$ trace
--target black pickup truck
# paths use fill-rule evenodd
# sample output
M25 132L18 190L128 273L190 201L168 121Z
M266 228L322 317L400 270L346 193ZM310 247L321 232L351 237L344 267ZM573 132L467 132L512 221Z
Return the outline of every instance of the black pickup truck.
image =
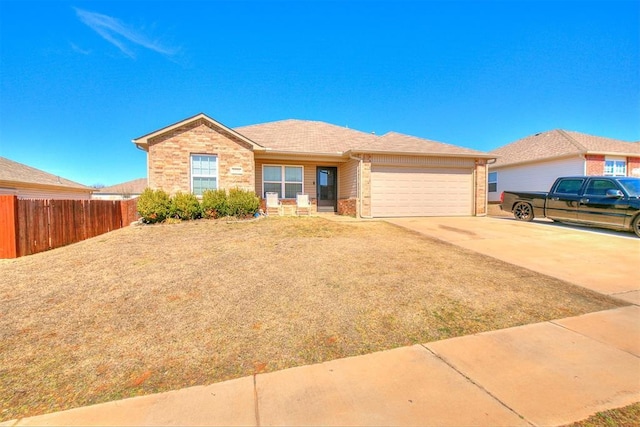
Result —
M632 231L640 238L640 178L630 177L586 176L575 176L571 177L560 177L554 183L549 192L528 192L504 191L501 195L500 209L511 212L517 220L530 221L537 217L545 217L555 221L582 224L607 228Z

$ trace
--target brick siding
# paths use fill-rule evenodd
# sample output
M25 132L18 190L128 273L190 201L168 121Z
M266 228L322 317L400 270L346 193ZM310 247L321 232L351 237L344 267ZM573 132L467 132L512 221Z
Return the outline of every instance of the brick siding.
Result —
M627 175L630 176L640 177L640 157L629 157L627 160Z
M371 217L372 213L371 206L371 188L372 180L371 171L372 173L371 155L364 155L363 157L361 175L362 182L361 183L361 198L362 198L360 215L363 217Z
M191 176L190 155L195 154L216 155L218 162L218 188L228 189L237 187L241 189L255 191L255 168L253 152L248 144L230 135L215 128L206 121L202 120L197 120L157 137L149 141L148 172L148 185L153 189L162 189L171 194L178 192L191 192ZM231 168L242 168L242 174L231 174Z
M585 155L586 163L586 175L592 176L595 175L604 175L605 155Z
M339 215L356 216L357 214L357 198L350 198L348 199L342 199L338 200L337 212Z
M475 210L474 215L479 216L483 216L487 214L487 167L485 159L480 159L476 161L475 171L476 177L476 181L474 190L475 194Z

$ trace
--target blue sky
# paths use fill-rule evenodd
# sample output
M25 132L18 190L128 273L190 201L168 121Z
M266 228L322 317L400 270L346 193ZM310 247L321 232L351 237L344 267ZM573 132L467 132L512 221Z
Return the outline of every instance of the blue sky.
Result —
M146 156L130 140L201 112L231 127L293 118L322 121L380 135L392 131L487 151L532 134L558 128L631 141L640 141L640 1L444 1L164 1L0 1L0 155L87 185L109 185L146 176Z

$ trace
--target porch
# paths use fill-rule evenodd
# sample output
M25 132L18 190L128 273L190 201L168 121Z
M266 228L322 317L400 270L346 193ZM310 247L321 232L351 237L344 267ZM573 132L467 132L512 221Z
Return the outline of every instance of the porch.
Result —
M336 209L327 210L322 208L318 211L317 202L317 198L309 198L309 207L304 210L298 206L295 199L278 199L279 205L276 207L268 207L266 198L261 198L261 203L260 207L265 214L277 216L328 216L333 217L337 215L342 216L347 216L356 217L357 213L356 209L357 203L357 199L338 199L336 205Z

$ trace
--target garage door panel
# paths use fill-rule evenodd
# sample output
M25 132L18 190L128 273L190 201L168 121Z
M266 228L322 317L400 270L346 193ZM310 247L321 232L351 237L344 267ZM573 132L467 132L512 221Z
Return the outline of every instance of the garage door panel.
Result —
M471 170L457 169L385 167L375 165L372 170L372 213L374 217L397 216L440 216L471 215L473 204L473 182Z

